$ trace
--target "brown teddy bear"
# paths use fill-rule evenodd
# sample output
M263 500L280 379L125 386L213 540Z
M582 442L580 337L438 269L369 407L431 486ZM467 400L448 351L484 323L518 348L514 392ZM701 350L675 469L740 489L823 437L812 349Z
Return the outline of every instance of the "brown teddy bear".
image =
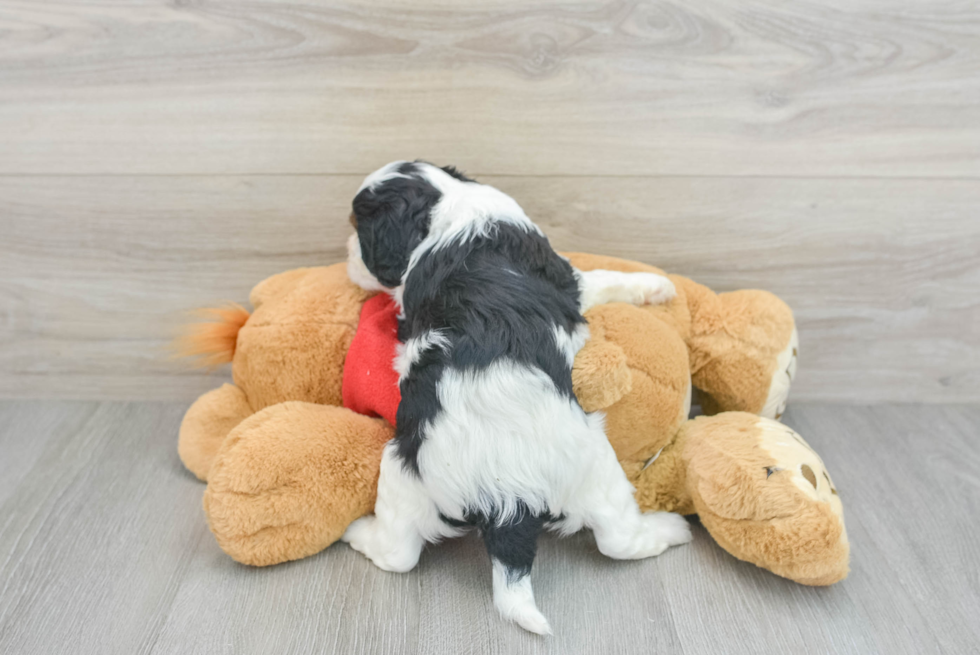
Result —
M792 312L769 292L746 290L718 295L688 279L671 274L678 296L668 304L640 307L616 303L595 307L587 313L592 338L575 358L573 387L584 410L605 412L608 436L644 510L664 510L697 515L707 530L730 554L803 584L828 585L846 577L849 552L840 499L820 457L794 431L778 422L795 372L797 345ZM220 546L238 562L266 566L315 554L339 539L351 521L372 511L382 448L395 431L388 421L345 408L344 367L365 303L372 295L349 282L344 264L284 272L260 283L251 293L252 314L237 306L213 311L212 322L200 324L183 343L183 354L203 356L205 365L233 361L233 382L201 396L187 412L179 433L179 454L186 467L208 484L204 497L205 514ZM569 254L573 265L581 269L663 272L640 263L586 254ZM688 419L693 388L706 415ZM357 371L363 381L371 371Z

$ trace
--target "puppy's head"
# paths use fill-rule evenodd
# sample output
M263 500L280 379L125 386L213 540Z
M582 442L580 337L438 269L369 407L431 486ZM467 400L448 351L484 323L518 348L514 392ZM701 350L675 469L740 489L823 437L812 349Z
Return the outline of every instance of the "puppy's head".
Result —
M357 234L349 243L349 269L367 273L383 287L394 288L401 284L411 253L428 234L431 207L439 200L441 194L425 177L419 164L404 162L392 162L367 177L353 200L350 220ZM354 279L360 286L365 286L361 280Z
M396 161L389 164L369 175L362 184L353 201L350 219L357 233L348 242L348 268L351 279L360 286L369 289L394 288L400 285L413 251L426 237L429 232L432 208L439 202L447 185L470 180L451 167L442 168L423 162Z

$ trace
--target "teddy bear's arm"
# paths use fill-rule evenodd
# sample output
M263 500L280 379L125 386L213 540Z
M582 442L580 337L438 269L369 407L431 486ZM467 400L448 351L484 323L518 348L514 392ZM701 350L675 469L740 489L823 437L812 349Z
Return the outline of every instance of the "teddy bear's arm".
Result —
M626 355L621 347L594 334L576 356L572 373L573 389L580 404L586 412L598 411L609 407L630 392L632 388L632 375Z

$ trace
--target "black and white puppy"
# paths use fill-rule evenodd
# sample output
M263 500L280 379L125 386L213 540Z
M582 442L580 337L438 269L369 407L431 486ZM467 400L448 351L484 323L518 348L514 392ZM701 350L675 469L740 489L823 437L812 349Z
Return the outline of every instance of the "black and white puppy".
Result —
M492 561L494 604L504 617L535 633L550 634L549 623L536 607L529 578L539 533L546 527L567 535L589 526L602 553L614 558L645 558L691 539L688 524L681 516L669 513L640 514L628 481L604 433L602 414L585 414L572 392L572 360L589 335L583 311L603 302L659 303L673 298L674 286L662 275L605 271L579 272L553 250L545 236L510 196L455 172L425 163L394 162L368 176L354 199L352 219L357 231L348 244L350 277L364 288L389 290L401 306L398 353L394 364L400 375L401 400L395 437L383 451L375 514L355 521L342 538L385 571L408 571L415 566L425 543L456 535L469 526L479 527Z

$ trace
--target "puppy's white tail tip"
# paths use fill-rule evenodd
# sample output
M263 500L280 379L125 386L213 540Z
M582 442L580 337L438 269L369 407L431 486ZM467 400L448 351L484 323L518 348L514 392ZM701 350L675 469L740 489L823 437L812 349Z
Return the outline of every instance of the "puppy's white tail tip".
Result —
M512 618L516 623L526 630L544 636L553 635L552 630L548 621L534 605L527 608L523 608L521 612Z
M506 568L498 562L494 560L493 573L493 587L494 603L502 618L513 621L526 630L541 635L551 635L552 631L548 621L536 606L529 577L525 575L520 579L512 581L508 579Z
M549 622L537 608L532 595L514 594L516 590L512 588L502 593L495 592L495 605L503 618L514 622L526 630L541 635L551 635L552 631Z

